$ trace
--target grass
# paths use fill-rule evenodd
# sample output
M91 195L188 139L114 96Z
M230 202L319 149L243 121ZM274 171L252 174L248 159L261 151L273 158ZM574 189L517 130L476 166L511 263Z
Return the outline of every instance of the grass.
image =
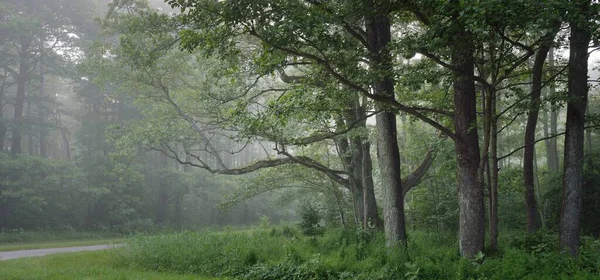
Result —
M39 258L30 258L0 262L0 279L224 279L300 280L305 279L477 279L533 279L600 279L600 240L585 237L579 258L571 258L556 252L556 235L544 233L526 236L522 234L504 234L501 240L501 251L487 255L482 254L473 260L462 259L458 253L458 246L455 235L436 232L411 232L407 249L399 248L386 249L383 234L373 232L357 232L353 230L329 229L321 236L313 237L304 235L294 226L279 226L239 230L228 229L219 231L211 230L140 236L125 239L127 246L112 250L51 255Z
M205 276L249 279L423 279L600 279L600 240L585 239L580 258L575 259L557 253L554 247L556 243L555 236L543 234L531 237L515 236L504 236L501 251L490 255L481 254L474 261L459 257L455 235L432 232L411 232L407 249L386 249L382 234L335 229L326 231L321 237L305 237L295 228L286 226L268 229L217 232L211 231L195 232L135 237L127 240L127 245L118 255L119 262L127 264L136 269L163 272L186 273Z
M84 240L70 241L55 241L35 243L23 243L1 244L0 247L0 252L8 251L25 250L38 249L57 248L68 247L89 246L93 245L114 244L118 244L123 243L125 239L121 238L114 238L112 239Z
M26 258L14 260L0 261L0 279L7 280L36 280L34 279L52 280L87 279L85 280L100 279L107 280L116 279L175 280L189 280L194 279L207 280L216 278L203 278L196 275L184 275L178 274L136 270L124 265L115 262L115 252L111 250L100 251L58 254L44 257Z

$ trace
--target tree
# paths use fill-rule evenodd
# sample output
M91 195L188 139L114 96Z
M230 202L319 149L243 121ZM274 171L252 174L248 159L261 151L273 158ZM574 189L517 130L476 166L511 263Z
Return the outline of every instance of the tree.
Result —
M6 37L2 38L2 49L13 57L3 62L3 69L9 73L16 83L16 94L13 109L14 115L11 133L12 137L11 152L16 155L22 152L22 136L25 125L24 112L26 103L30 106L31 95L27 96L27 88L31 81L39 79L40 68L42 63L50 57L57 55L56 50L60 49L64 51L69 49L76 36L71 35L79 33L82 18L86 18L85 14L87 11L83 8L87 3L66 0L52 1L26 0L28 1L7 1L1 8L0 13L2 34ZM29 92L34 92L30 87Z
M563 186L562 202L559 235L561 249L567 251L573 256L577 255L580 242L580 232L583 186L583 167L585 116L588 94L587 70L588 60L588 47L591 39L592 31L589 21L598 14L598 4L592 4L589 0L574 1L569 20L570 28L570 43L568 72L568 93L566 129L565 140Z
M523 169L523 175L525 190L525 200L527 212L527 231L530 233L536 232L539 227L539 219L536 199L534 179L534 162L535 146L534 144L539 112L541 104L541 95L543 87L542 79L544 72L543 70L547 55L551 48L560 24L559 22L555 28L542 37L543 41L535 56L532 72L532 80L530 98L530 106L527 118L527 122L525 132L524 149L523 160L524 164Z

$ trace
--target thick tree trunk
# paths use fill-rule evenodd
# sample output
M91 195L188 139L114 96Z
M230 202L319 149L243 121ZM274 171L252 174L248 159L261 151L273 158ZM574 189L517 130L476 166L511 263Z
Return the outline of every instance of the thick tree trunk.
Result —
M588 45L590 41L590 34L585 23L575 20L571 25L568 85L568 93L569 99L567 107L567 113L564 158L563 191L559 232L561 249L567 251L573 256L577 256L580 243L580 225L582 205L583 179L583 161L585 114L588 92L587 77L588 55ZM586 13L590 5L589 1L578 1L581 12Z
M532 87L530 97L530 105L525 132L523 163L524 192L527 218L527 231L530 233L537 231L539 228L539 220L537 208L537 203L535 195L534 174L534 159L535 147L534 142L541 100L543 69L547 54L551 47L554 35L552 38L547 38L545 43L537 52L534 63L532 73Z
M458 43L451 45L451 63L460 71L454 71L453 76L454 102L454 125L456 136L455 145L458 167L457 171L459 204L459 243L461 255L468 258L474 257L478 253L482 251L484 247L485 221L483 197L483 190L478 173L480 158L476 110L477 97L473 79L474 67L474 54L473 45L470 41L470 36L464 32L454 35Z
M365 207L364 206L364 193L362 187L363 186L357 185L355 187L354 185L353 198L353 204L355 216L355 222L357 226L358 227L364 229L364 224L363 222L365 218L364 211Z
M376 115L377 141L377 156L383 191L383 205L384 227L387 247L394 246L400 242L405 243L407 238L405 226L404 205L401 183L399 150L397 137L396 114L392 111L384 111ZM391 100L395 99L393 76L391 74L392 60L388 45L391 41L391 25L387 13L367 15L367 36L373 52L371 57L373 69L386 72L373 87L374 94L387 97ZM386 110L384 105L378 103L377 110Z

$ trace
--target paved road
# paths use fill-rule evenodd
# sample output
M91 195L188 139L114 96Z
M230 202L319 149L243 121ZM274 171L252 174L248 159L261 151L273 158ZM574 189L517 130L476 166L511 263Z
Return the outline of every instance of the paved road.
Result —
M6 260L27 257L42 256L50 254L61 253L73 252L88 251L103 250L113 248L120 246L118 243L114 245L105 245L83 246L78 247L58 248L40 249L12 251L0 252L0 260Z

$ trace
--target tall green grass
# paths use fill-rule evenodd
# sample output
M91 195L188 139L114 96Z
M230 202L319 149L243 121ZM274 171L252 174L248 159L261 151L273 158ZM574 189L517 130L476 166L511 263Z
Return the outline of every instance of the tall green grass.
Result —
M412 232L408 244L408 248L386 248L384 238L380 233L335 229L331 229L318 237L304 237L295 227L281 226L268 229L263 228L239 231L234 230L190 232L152 236L142 236L129 239L128 245L120 251L119 261L137 269L244 279L600 279L600 241L589 239L583 244L581 258L575 259L558 254L547 243L553 240L520 242L517 236L503 242L503 251L491 256L480 255L472 261L459 257L455 236L450 234L427 232Z

